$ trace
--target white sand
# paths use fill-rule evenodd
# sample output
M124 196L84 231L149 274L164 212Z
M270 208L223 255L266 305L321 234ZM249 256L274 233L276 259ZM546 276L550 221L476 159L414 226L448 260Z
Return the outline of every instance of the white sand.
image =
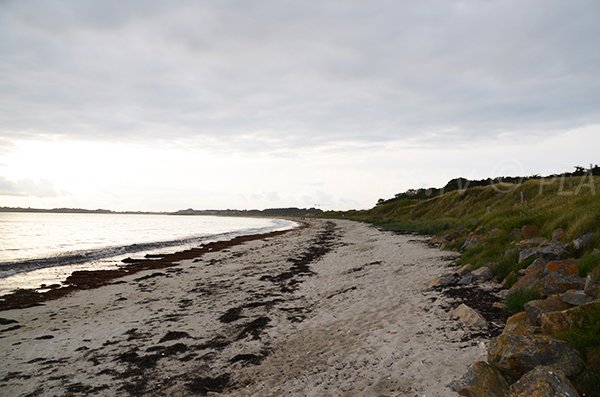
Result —
M447 271L451 253L427 247L424 238L383 232L367 225L345 221L335 221L331 250L308 265L314 275L298 275L280 282L260 278L285 274L293 264L287 259L303 257L316 237L327 227L327 221L310 221L310 227L292 231L282 236L252 242L203 256L199 262L187 261L174 268L139 273L119 280L115 284L93 290L81 291L38 307L0 312L0 317L18 321L21 328L0 333L0 345L4 358L0 364L0 395L19 396L37 391L41 395L140 395L165 396L192 395L201 389L199 378L228 375L232 386L214 395L257 396L455 396L445 385L463 373L468 364L484 357L486 349L474 343L460 341L463 332L442 307L448 304L440 294L428 289L429 281ZM269 323L254 336L243 332L244 326L258 319ZM228 310L237 306L241 318L224 324L218 318ZM229 361L238 354L255 354L261 362ZM159 343L169 331L185 332L190 336ZM280 288L291 280L298 281L294 292L282 292ZM143 280L135 280L155 273L162 274ZM0 331L15 325L0 325ZM52 339L35 339L52 334Z

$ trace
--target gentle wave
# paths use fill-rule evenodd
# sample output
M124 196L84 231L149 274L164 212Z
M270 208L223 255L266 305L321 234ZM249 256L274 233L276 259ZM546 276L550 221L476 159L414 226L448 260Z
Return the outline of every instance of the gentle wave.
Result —
M273 231L290 229L297 226L296 222L286 221L276 221L276 225L267 227L246 229L240 231L215 234L206 234L173 240L142 243L136 243L128 245L107 247L97 249L66 252L52 257L28 259L12 262L0 262L0 279L21 273L23 273L45 268L78 264L96 261L109 258L121 257L128 254L153 251L175 247L188 248L201 245L213 241L218 241L229 240L239 236L258 234L265 233Z

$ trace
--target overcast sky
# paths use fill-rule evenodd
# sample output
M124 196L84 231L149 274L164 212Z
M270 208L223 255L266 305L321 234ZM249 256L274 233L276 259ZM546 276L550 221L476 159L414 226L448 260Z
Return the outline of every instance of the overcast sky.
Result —
M0 205L16 206L167 210L186 208L256 208L317 205L324 209L369 208L378 200L413 187L440 186L453 177L481 178L495 175L547 173L571 170L574 165L600 162L600 0L407 1L317 0L226 1L0 0Z

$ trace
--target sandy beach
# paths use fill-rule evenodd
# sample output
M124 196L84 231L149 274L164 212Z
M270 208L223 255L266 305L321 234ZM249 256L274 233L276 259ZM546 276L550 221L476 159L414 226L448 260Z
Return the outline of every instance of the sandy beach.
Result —
M75 292L37 307L0 311L0 345L5 359L0 364L0 394L13 396L116 395L182 396L191 395L272 396L454 396L446 385L463 374L470 363L485 357L485 344L478 340L464 340L465 332L447 313L455 304L428 286L433 279L447 272L455 254L427 246L427 238L381 231L369 225L347 221L310 220L307 227L207 253L198 258L181 260L176 266L147 270L113 280L109 285Z

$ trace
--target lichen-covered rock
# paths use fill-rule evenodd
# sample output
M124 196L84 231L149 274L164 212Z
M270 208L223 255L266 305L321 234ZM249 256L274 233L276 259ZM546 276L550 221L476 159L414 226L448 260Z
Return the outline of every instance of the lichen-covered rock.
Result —
M508 318L505 326L502 332L503 334L522 335L531 335L539 332L539 327L534 326L526 312L520 312L515 314Z
M483 266L471 272L476 281L481 282L483 282L491 280L494 276L494 275L491 270L487 266Z
M511 287L511 291L518 290L523 288L527 288L535 285L544 275L544 270L547 263L545 260L538 258L530 265L526 269L522 269L517 273L521 275L521 278Z
M524 308L530 319L533 325L540 325L540 318L543 313L566 310L572 307L563 301L560 296L556 295L552 295L546 299L537 300L533 300L525 303Z
M546 335L537 334L533 335L519 335L503 334L491 340L488 350L488 362L500 370L507 380L514 382L526 373L538 366L543 365L555 366L562 369L568 377L578 374L583 368L584 364L577 350L565 342Z
M579 397L579 395L565 374L561 369L545 366L539 366L526 374L517 382L510 386L510 391L507 397Z
M465 326L470 328L479 329L486 329L488 326L488 324L484 317L476 311L465 304L461 304L455 309L451 313L452 318L456 318Z
M600 312L600 299L592 302L566 310L546 313L542 314L540 318L541 328L543 333L554 336L558 336L569 330L574 326L583 327L590 325L589 322L596 318L598 312Z
M487 363L481 361L471 364L464 375L459 379L450 383L449 387L462 396L477 397L506 397L509 389L509 385L502 375L500 371Z
M523 288L533 288L543 296L564 292L570 289L583 289L586 281L578 275L577 261L571 259L546 262L543 258L538 258L526 269L522 277L511 287L511 292Z
M561 296L562 301L570 305L579 306L591 302L593 299L586 294L584 290L569 290L564 293Z

